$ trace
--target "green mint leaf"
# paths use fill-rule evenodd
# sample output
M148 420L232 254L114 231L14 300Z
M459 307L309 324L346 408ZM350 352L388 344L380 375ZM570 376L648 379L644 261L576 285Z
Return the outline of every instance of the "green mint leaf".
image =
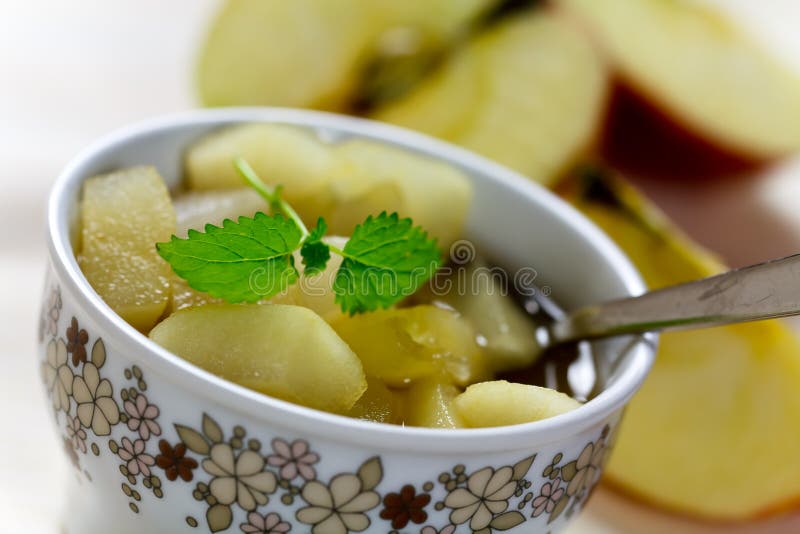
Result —
M330 249L322 240L327 230L327 224L321 216L318 220L317 227L311 231L309 235L303 243L301 250L302 261L305 267L304 276L312 276L318 274L324 270L330 257Z
M240 217L237 223L227 218L221 227L207 224L204 232L190 230L185 240L173 236L169 242L156 244L159 253L171 266L175 273L187 281L191 287L232 303L253 302L275 295L297 281L298 275L292 254L301 244L302 234L296 223L281 216L269 216L259 212L252 218Z
M336 295L335 300L346 313L354 314L389 307L414 292L431 277L441 263L441 254L434 239L429 238L422 228L413 226L411 219L400 219L396 213L389 215L385 211L377 217L368 217L364 223L357 226L343 250L339 251L344 258L334 280L333 288Z

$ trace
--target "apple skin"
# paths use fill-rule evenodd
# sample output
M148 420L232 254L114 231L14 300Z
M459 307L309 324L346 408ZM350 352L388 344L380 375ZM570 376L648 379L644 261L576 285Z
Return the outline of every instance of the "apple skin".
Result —
M645 95L630 83L618 76L614 82L599 147L601 158L609 165L631 175L670 180L708 180L749 173L764 167L769 160L738 153L697 133Z

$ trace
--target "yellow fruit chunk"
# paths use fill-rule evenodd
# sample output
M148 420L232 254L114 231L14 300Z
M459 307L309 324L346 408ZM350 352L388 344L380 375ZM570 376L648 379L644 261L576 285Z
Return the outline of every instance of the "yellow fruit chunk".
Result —
M457 396L453 401L456 413L461 417L467 427L475 428L505 426L537 421L568 412L580 406L579 402L564 394L552 389L500 380L475 384L468 387L465 392Z
M507 281L500 269L490 267L480 258L467 265L452 264L448 267L453 270L447 277L437 278L435 284L430 284L415 298L435 302L441 302L454 309L470 322L479 337L490 366L495 374L523 368L532 365L538 352L538 345L535 335L536 325L509 293L511 281Z
M408 426L435 428L461 428L465 426L453 406L453 401L461 391L446 377L435 376L422 379L414 383L406 390L402 391L404 424Z
M559 4L574 14L598 39L599 44L605 48L619 70L622 80L665 114L718 147L749 157L768 158L787 154L800 149L800 76L786 65L782 64L716 8L689 0L611 0L600 2L593 0L559 0Z
M353 220L361 222L366 214L376 215L383 211L396 210L402 217L409 217L432 236L437 238L441 247L446 248L463 234L463 228L472 193L468 179L458 170L447 164L397 148L379 143L363 140L351 140L336 146L337 166L331 182L335 204L330 218L331 232L342 234L351 233ZM354 219L352 212L357 213L358 217Z
M335 294L333 290L333 284L339 268L343 260L342 256L332 253L324 271L310 276L305 275L305 267L302 263L302 258L298 250L295 254L295 264L302 275L297 283L289 287L285 295L277 296L286 299L292 299L295 304L306 307L312 310L328 322L335 321L343 315L340 305L335 302ZM330 236L323 239L324 242L339 249L343 249L347 242L347 238L335 236Z
M375 118L425 132L464 146L512 168L542 183L550 183L590 147L597 132L608 94L608 76L606 67L592 44L576 26L548 12L538 12L510 18L476 37L432 75L424 80L405 97L373 112Z
M192 191L178 195L173 200L177 223L176 236L185 238L190 228L203 232L207 223L220 227L225 219L237 220L241 216L252 217L257 211L268 213L268 204L254 189L247 187L242 188L201 191Z
M306 308L288 305L239 305L223 304L184 309L175 313L157 325L149 334L152 340L190 362L220 377L271 396L306 406L342 414L350 409L368 387L361 364L353 352L319 316Z
M302 204L322 191L329 180L330 171L333 161L330 148L316 139L311 134L293 126L255 123L225 128L204 137L187 150L185 161L187 186L191 189L201 190L243 187L245 182L234 167L233 160L240 155L250 164L264 182L271 185L283 185L283 197L299 210Z
M373 377L367 376L367 389L351 409L345 414L351 417L370 421L391 424L400 422L400 403L397 395L387 388L381 380Z
M391 33L400 30L410 38L399 41L402 51L416 46L416 41L430 42L433 49L427 54L436 54L455 38L476 18L493 6L499 0L427 0L423 3L389 0L228 0L213 23L198 63L197 84L202 101L209 106L261 105L345 110L351 107L365 83L369 83L370 65L384 61L384 56L392 57L398 47Z
M134 167L87 179L83 186L81 210L82 248L79 258L81 269L91 285L109 306L133 327L145 332L154 325L165 309L170 297L169 276L171 272L169 265L157 254L155 243L167 241L175 231L175 215L165 183L153 167Z
M630 493L664 507L699 516L718 519L744 519L780 509L800 498L800 457L796 454L800 436L800 342L782 321L769 321L703 330L662 334L654 368L628 407L607 472L610 479ZM651 289L708 276L724 270L721 264L680 233L665 217L628 185L608 177L595 176L583 182L574 182L568 195L575 205L611 236L632 259Z
M430 306L419 306L410 308L383 310L351 317L344 317L332 323L335 330L359 356L367 373L379 378L391 387L406 387L413 381L445 370L458 384L467 384L486 378L489 372L483 355L475 340L475 334L468 323L453 312Z

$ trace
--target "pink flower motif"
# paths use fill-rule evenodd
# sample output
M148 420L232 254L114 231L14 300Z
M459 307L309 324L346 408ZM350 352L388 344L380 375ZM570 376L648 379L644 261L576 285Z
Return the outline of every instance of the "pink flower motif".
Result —
M155 459L150 455L144 453L145 445L145 441L141 439L132 442L126 437L122 438L121 446L118 450L118 454L121 459L127 462L127 469L130 474L135 476L141 473L145 476L151 476L150 467L155 464Z
M456 529L456 525L450 524L437 531L434 526L426 526L421 529L420 534L453 534Z
M316 472L312 465L318 462L319 458L318 454L310 451L307 441L301 440L295 440L290 445L287 441L277 438L272 441L272 448L275 453L267 457L267 463L272 466L280 467L280 475L282 479L290 481L299 475L307 481L316 480Z
M136 396L135 401L130 399L124 402L124 407L125 411L128 415L127 427L132 431L138 431L141 438L146 441L152 434L157 436L161 434L161 429L159 425L155 420L159 415L159 410L157 406L152 404L148 404L146 396L140 393Z
M87 435L78 418L67 415L67 425L66 430L67 438L72 443L72 447L76 450L80 450L84 455L87 451L86 440Z
M558 502L564 494L564 489L559 487L561 483L561 478L557 478L551 482L546 483L541 487L540 495L533 499L532 504L534 509L532 517L537 517L546 511L548 514L552 512Z
M255 512L250 512L247 517L248 522L240 524L240 529L247 534L285 534L291 530L291 524L282 521L280 516L276 513L269 513L263 516Z

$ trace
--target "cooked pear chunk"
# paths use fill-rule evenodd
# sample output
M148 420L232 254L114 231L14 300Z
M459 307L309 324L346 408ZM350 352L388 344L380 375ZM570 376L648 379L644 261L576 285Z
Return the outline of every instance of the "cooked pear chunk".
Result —
M453 400L459 395L460 391L447 376L435 376L425 378L413 383L408 389L402 392L403 404L403 423L408 426L434 428L461 428L465 426L453 406Z
M191 191L176 196L173 200L177 222L176 236L185 238L191 228L203 232L207 223L220 227L225 219L237 220L241 216L252 217L257 211L268 213L269 208L265 200L254 190L248 187L241 188L203 191Z
M551 183L591 147L599 129L609 90L608 71L598 50L579 28L564 18L546 10L509 18L479 35L462 48L436 72L421 82L404 97L373 112L375 118L421 131L454 142L497 161L541 183Z
M485 378L490 374L484 357L476 342L474 333L468 323L453 312L430 306L418 306L410 308L383 310L351 317L343 317L332 323L333 327L358 355L367 373L381 379L390 387L407 387L415 380L445 371L459 384L468 384Z
M374 377L367 376L367 389L347 414L348 416L360 419L376 422L393 424L401 421L400 411L401 405L398 395L390 390L381 380Z
M449 282L450 291L437 292L430 284L416 299L441 302L454 309L471 323L480 339L490 365L495 374L523 368L533 364L538 352L538 346L535 335L536 325L533 321L514 300L510 294L508 285L512 281L506 281L500 270L489 267L482 259L478 259L465 266L456 265L448 279L437 280L437 285Z
M415 224L421 226L445 248L462 235L467 212L472 196L471 187L468 180L460 171L448 164L398 148L366 140L351 140L336 146L335 151L338 161L331 184L336 204L330 219L332 233L351 233L353 217L348 216L357 204L358 215L374 214L395 209L401 216L412 218ZM392 199L393 191L398 195Z
M328 182L333 159L330 148L316 139L309 133L293 126L276 124L252 123L225 128L204 137L188 149L185 159L187 185L190 189L201 190L242 187L245 183L233 164L235 158L241 156L250 164L264 182L271 185L283 185L283 196L290 202L300 204L309 197L321 193Z
M247 305L212 304L178 311L157 325L149 334L152 340L190 362L225 379L271 396L313 408L343 414L351 409L367 388L364 372L358 357L324 320L307 308L289 305Z
M132 326L145 332L153 326L165 310L170 298L170 267L157 253L155 244L169 240L176 227L175 214L166 185L156 169L151 167L133 167L87 179L83 187L81 211L81 250L79 264L88 281L108 305Z
M552 389L500 380L480 383L469 386L466 390L452 401L456 412L468 427L475 428L504 426L538 421L571 411L582 404L565 394Z

